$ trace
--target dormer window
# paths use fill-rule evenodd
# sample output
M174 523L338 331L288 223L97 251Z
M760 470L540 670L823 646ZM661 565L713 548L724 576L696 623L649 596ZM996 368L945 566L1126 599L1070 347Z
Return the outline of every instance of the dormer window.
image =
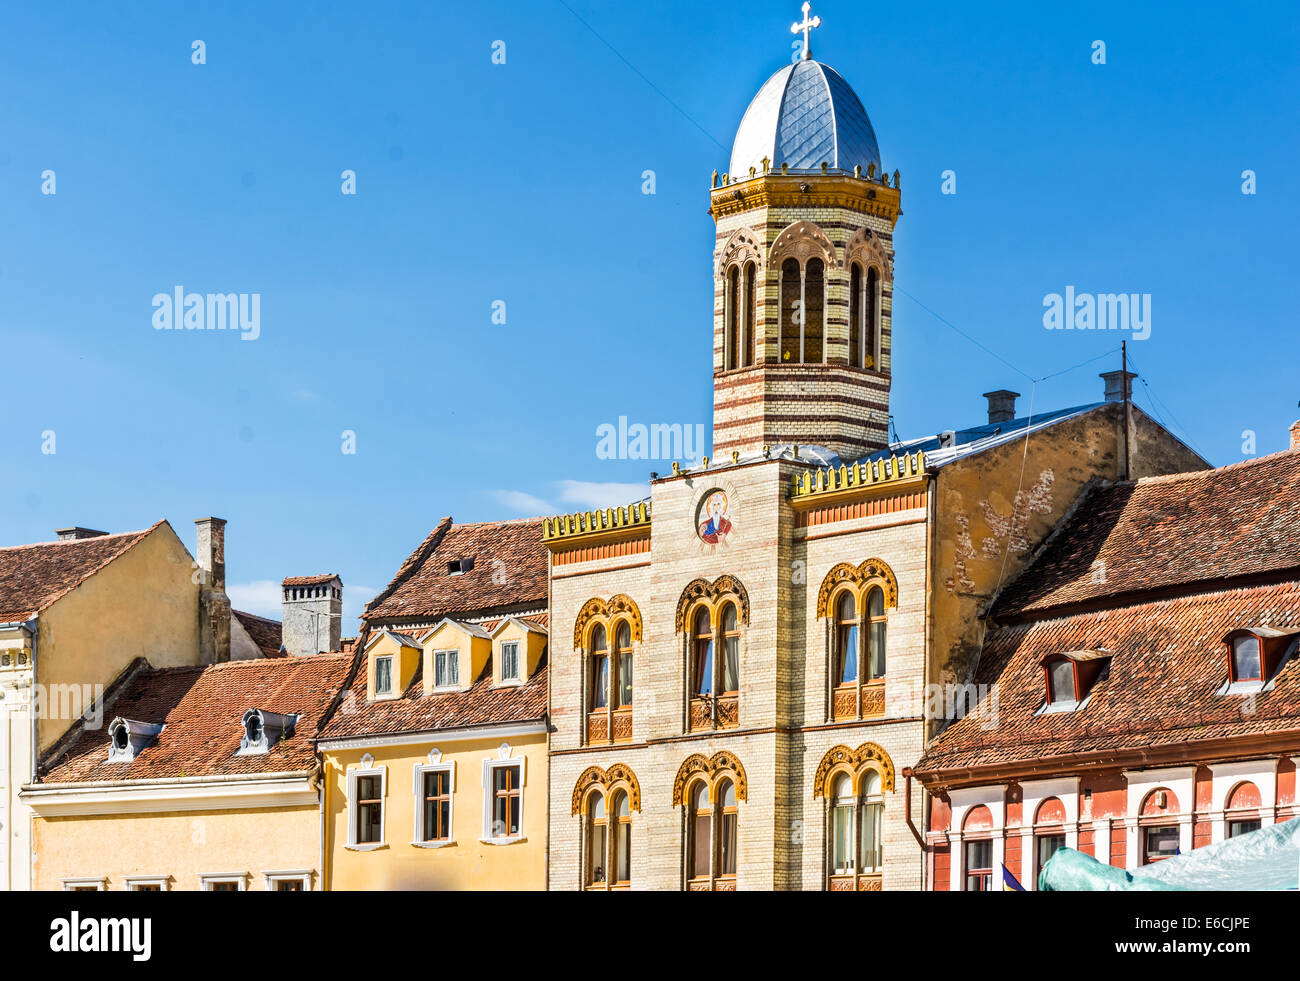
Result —
M447 562L447 570L449 575L461 575L470 571L473 567L474 561L474 557L463 557Z
M1232 630L1224 639L1228 661L1228 679L1226 685L1219 690L1219 694L1233 694L1248 693L1267 688L1296 650L1298 629L1281 629L1263 626Z
M501 657L501 682L519 681L519 642L503 642L500 647Z
M237 755L258 755L265 754L282 740L292 736L298 715L286 715L258 709L248 709L241 719L243 734Z
M1049 654L1041 660L1047 689L1047 698L1039 713L1069 712L1085 707L1095 684L1109 676L1110 652L1102 649L1064 652Z
M393 659L390 655L375 658L375 689L374 693L376 697L392 694L392 669Z
M117 717L109 724L110 745L108 762L129 762L135 759L139 752L152 743L157 736L163 729L165 725L143 722Z
M455 649L433 651L434 665L434 688L454 688L459 687L459 651Z

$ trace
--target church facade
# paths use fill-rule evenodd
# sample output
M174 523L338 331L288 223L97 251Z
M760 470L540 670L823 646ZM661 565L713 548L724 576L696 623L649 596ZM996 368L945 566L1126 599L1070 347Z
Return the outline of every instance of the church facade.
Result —
M889 442L894 227L900 213L900 175L886 176L868 115L845 79L810 56L806 18L804 58L777 71L754 98L738 130L728 173L714 176L710 193L716 229L713 347L714 457L651 479L648 499L625 507L548 518L543 526L550 567L550 799L548 882L550 889L727 891L741 889L883 890L924 887L924 793L910 775L929 739L979 698L967 687L982 640L979 611L1066 513L1089 481L1204 468L1206 463L1126 400L1132 375L1109 372L1104 400L1028 418L1016 416L1013 391L989 392L988 422L910 441Z

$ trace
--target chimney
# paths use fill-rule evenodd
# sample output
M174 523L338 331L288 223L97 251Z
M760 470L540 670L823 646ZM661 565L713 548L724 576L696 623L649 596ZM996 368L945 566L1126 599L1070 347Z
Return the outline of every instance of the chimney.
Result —
M1105 381L1105 402L1120 402L1126 399L1132 400L1132 382L1138 377L1136 373L1117 370L1098 375Z
M1298 420L1290 427L1290 449L1295 450L1300 449L1300 420Z
M1016 418L1016 400L1021 394L1006 389L983 393L988 400L988 421L991 425L1010 421Z
M225 519L206 517L195 521L197 527L196 548L196 563L201 573L199 584L200 648L202 664L221 663L230 660L230 602L225 590L226 581L224 529L227 523Z
M282 642L285 649L291 656L308 656L323 652L341 650L342 598L343 586L340 576L333 574L285 578L282 582Z
M90 529L78 526L66 527L55 531L59 541L80 540L106 536L107 532Z

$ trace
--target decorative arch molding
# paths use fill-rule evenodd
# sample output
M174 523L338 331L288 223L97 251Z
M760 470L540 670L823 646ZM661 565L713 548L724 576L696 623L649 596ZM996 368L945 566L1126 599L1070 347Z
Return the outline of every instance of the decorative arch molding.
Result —
M640 812L641 794L639 783L632 769L625 764L617 763L604 770L598 766L592 766L583 771L576 783L573 791L571 805L571 817L586 812L586 804L593 789L600 789L606 796L616 789L626 789L629 799L629 806L632 811Z
M687 612L699 601L704 601L714 608L723 597L734 596L737 602L740 619L743 624L748 625L750 617L750 606L746 590L742 583L731 574L723 574L710 583L705 579L699 578L689 583L682 592L677 605L675 620L675 631L678 635L685 629Z
M845 248L843 267L846 271L850 269L853 262L857 260L865 269L875 265L884 281L892 281L893 277L892 263L886 250L878 237L870 229L864 228L854 234Z
M709 785L711 799L713 794L713 788L721 777L730 777L734 782L737 801L747 801L747 779L744 768L734 753L722 750L709 757L697 753L690 756L681 764L675 779L673 787L672 806L679 806L684 802L686 788L695 778L703 778Z
M846 583L861 587L874 582L884 587L886 607L897 609L898 603L898 584L895 574L884 560L871 557L857 566L847 563L840 563L833 567L824 579L819 591L816 615L819 620L829 614L831 596L840 586Z
M597 597L588 600L579 611L574 628L574 650L584 649L587 631L595 621L623 618L628 619L633 642L638 644L642 638L642 618L636 602L625 594L617 594L606 600Z
M717 276L722 277L731 265L743 266L746 262L753 261L756 267L756 277L762 277L764 269L764 250L755 232L746 226L736 230L720 248L715 272Z
M867 742L852 750L843 745L837 745L828 751L822 759L815 773L813 785L813 799L828 796L830 781L835 773L846 770L853 774L855 792L860 789L860 774L864 766L868 766L880 773L882 791L894 792L895 786L895 769L891 759L884 749L874 742Z
M785 258L795 257L803 267L810 258L820 258L824 261L828 271L837 265L835 248L824 231L815 223L801 220L793 223L781 231L774 241L769 251L769 265L778 268Z

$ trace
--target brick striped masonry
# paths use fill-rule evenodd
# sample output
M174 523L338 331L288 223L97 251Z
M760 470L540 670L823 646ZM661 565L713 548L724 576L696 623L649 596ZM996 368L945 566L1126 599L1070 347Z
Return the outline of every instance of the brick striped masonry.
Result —
M720 457L735 450L745 454L783 443L824 445L850 462L888 445L889 394L891 385L892 235L899 213L900 192L887 181L843 175L784 175L774 171L737 183L725 183L713 189L711 211L716 221L713 452ZM781 363L779 313L781 261L790 257L824 256L826 275L824 360L818 363ZM872 260L881 269L878 359L871 369L849 365L850 263L854 257ZM754 318L757 338L754 364L728 368L725 363L726 313L724 296L730 267L750 261L756 262L758 287Z

